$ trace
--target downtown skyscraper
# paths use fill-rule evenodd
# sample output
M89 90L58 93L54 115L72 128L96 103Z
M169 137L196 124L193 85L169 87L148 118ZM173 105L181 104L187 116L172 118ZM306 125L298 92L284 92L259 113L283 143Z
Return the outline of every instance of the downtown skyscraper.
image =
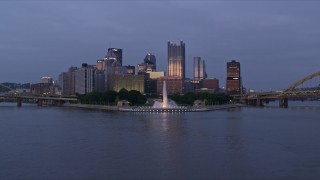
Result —
M200 58L202 57L194 57L194 80L199 81L206 78L207 77L205 67L205 61Z
M184 80L185 78L185 43L182 41L180 41L180 45L175 44L168 41L168 76L171 77L176 77L180 78Z
M242 85L240 69L240 62L238 62L234 60L230 61L232 62L227 62L227 71L226 88L227 94L233 95L234 94L240 94L242 91Z
M107 59L112 60L117 62L118 65L119 63L119 66L122 66L122 49L116 48L108 48L108 52L106 56L105 55L105 59Z

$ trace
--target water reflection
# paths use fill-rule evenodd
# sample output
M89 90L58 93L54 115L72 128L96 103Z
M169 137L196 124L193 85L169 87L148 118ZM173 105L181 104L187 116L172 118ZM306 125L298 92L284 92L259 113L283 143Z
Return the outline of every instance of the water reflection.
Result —
M228 113L228 114L226 117L226 129L227 135L226 133L225 139L227 147L227 149L236 150L234 151L239 151L242 149L243 149L244 140L243 138L244 134L242 126L243 120L242 122L242 117L240 113Z
M153 149L154 151L150 152L157 162L159 170L160 168L164 172L166 172L163 177L174 177L171 175L176 174L177 168L177 164L181 164L185 159L181 155L185 150L185 146L183 142L185 138L186 131L186 114L182 113L135 113L131 115L135 118L134 119L143 124L144 128L147 132L146 136L151 140L147 143L148 145L148 149Z
M304 101L296 100L292 100L288 102L288 109L297 110L320 110L320 101L310 101L308 100ZM264 107L269 108L279 108L279 101L275 100L277 101L272 101L265 105Z
M181 113L134 113L133 115L135 119L139 120L139 121L144 123L146 127L150 132L159 133L176 133L183 132L183 121L185 114Z
M316 137L320 136L319 125L319 111L261 108L253 108L233 109L222 111L214 111L199 113L185 113L181 114L163 113L132 113L95 111L50 107L40 108L36 106L18 108L13 104L11 109L1 107L0 130L1 143L0 152L0 175L1 179L21 179L22 175L27 179L47 179L54 176L58 179L315 179L319 178L320 146Z

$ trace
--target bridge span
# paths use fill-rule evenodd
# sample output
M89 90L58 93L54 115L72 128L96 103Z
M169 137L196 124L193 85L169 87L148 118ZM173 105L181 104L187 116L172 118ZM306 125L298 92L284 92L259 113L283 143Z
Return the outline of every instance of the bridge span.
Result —
M236 101L244 102L248 105L258 106L262 106L270 101L277 100L279 100L279 107L287 108L288 106L288 100L295 100L316 99L320 99L320 90L315 90L311 91L306 91L286 92L265 92L250 94L236 95L232 96L234 97Z
M289 86L288 88L283 91L279 92L269 92L253 93L237 95L233 95L234 99L237 101L244 102L248 105L259 106L263 106L265 102L266 103L267 103L272 100L279 100L279 107L287 108L288 106L288 100L295 100L316 99L320 99L320 83L316 84L313 88L301 88L301 85L308 81L313 80L317 77L320 77L320 72L317 72L312 74L305 77Z
M45 104L50 105L61 106L65 103L70 102L77 102L78 100L77 98L73 97L55 96L40 96L29 94L0 94L0 100L3 101L8 101L13 102L13 101L17 102L17 106L20 107L22 106L22 102L37 103L38 106L41 106Z

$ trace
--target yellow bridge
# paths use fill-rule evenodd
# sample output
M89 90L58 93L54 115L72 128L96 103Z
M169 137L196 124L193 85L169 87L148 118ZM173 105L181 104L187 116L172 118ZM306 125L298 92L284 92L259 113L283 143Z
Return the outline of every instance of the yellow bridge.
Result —
M305 89L301 88L299 89L297 88L306 82L320 76L320 72L316 72L294 83L285 90L280 92L266 92L247 94L237 95L233 95L234 99L238 101L245 101L246 104L250 105L259 106L263 106L264 103L269 101L272 100L279 100L279 107L284 107L284 108L288 107L288 100L291 99L319 99L320 97L320 88L318 83L317 86L319 86L315 89Z

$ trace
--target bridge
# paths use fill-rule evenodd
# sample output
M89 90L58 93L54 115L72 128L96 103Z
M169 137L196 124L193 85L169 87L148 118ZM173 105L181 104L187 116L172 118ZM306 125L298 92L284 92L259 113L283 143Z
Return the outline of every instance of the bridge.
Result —
M64 103L71 102L77 102L78 100L77 98L73 97L54 96L40 96L29 94L0 94L0 101L12 101L17 102L17 106L20 107L22 106L22 102L35 103L37 103L38 106L41 106L45 104L48 105L62 106Z
M317 80L316 82L315 79L320 77L320 72L316 72L303 78L289 86L286 90L282 91L274 92L269 92L253 93L238 95L233 95L236 101L240 101L244 102L249 105L258 106L263 106L265 102L266 103L267 103L272 100L279 100L279 107L287 108L288 106L288 100L294 100L315 99L320 99L320 84ZM317 84L312 87L303 87L303 85L310 81L314 81L310 83L318 82L317 83Z

